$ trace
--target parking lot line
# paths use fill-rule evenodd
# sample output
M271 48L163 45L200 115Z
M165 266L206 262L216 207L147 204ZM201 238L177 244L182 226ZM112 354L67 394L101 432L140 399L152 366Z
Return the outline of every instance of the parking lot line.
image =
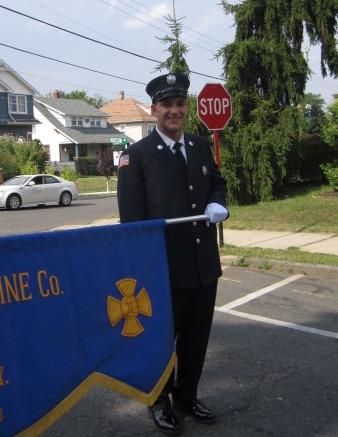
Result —
M230 310L244 304L261 296L279 288L303 277L303 274L296 274L282 280L276 283L270 285L245 296L220 307L214 308L219 311Z
M308 326L300 325L292 323L268 318L256 315L245 313L239 311L229 310L221 307L214 310L225 313L231 315L247 319L265 323L276 326L280 327L284 327L304 332L327 337L338 339L338 333L309 327Z
M239 283L243 282L242 281L234 279L229 278L227 277L222 277L224 276L220 277L221 280L234 282Z

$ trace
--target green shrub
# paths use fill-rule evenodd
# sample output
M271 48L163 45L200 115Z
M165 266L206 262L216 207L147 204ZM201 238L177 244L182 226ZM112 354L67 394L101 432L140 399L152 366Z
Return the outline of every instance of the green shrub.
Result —
M21 174L27 174L27 165L30 164L32 165L32 169L36 167L37 169L36 173L43 172L45 167L46 155L43 148L42 144L37 140L32 141L25 141L21 143L15 143L14 148L14 153L16 161L18 164L19 170Z
M14 156L10 154L10 153L0 149L0 168L2 168L4 179L6 180L18 174L18 167L15 161Z
M75 181L78 177L78 175L76 171L68 167L64 167L61 171L61 177L69 181L71 181L75 182Z
M300 137L300 141L292 147L288 155L288 182L298 182L309 181L319 183L324 182L323 175L320 165L325 163L332 162L338 157L337 151L336 151L326 143L322 139L318 134L305 134Z
M44 170L45 173L48 174L53 175L55 174L55 170L54 166L50 164L46 164Z
M329 184L335 191L338 191L338 166L334 166L333 164L327 163L329 164L324 164L320 165L321 168L326 177Z
M75 163L76 167L76 171L81 175L98 175L98 159L89 157L80 157L78 158L74 158Z
M29 175L32 174L39 174L40 172L38 167L37 164L29 161L24 164L21 164L20 169L20 173Z

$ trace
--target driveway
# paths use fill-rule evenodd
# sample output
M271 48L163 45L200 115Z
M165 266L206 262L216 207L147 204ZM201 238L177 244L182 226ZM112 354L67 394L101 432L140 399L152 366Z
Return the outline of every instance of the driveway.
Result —
M255 271L236 267L226 267L219 284L213 327L203 376L200 387L200 398L215 410L218 416L217 424L210 426L195 423L190 417L185 419L187 437L217 436L224 437L336 437L338 433L337 409L338 405L338 348L338 289L336 280L325 280L307 276ZM43 437L63 437L160 436L147 415L145 407L116 393L97 387L48 430L43 433Z

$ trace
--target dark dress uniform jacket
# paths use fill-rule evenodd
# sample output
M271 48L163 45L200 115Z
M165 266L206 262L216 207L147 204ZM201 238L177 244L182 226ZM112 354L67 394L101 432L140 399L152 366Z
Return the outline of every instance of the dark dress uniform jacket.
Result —
M205 139L196 135L184 134L187 159L186 169L164 142L155 129L151 134L129 147L122 155L129 155L129 164L127 157L122 161L123 165L119 168L118 187L118 199L121 222L127 222L162 218L166 219L204 214L207 203L216 202L224 206L226 202L225 195L226 188L224 180L217 169L211 150L210 143ZM170 225L166 226L165 231L169 269L172 289L183 289L192 288L209 284L221 275L221 270L218 251L216 225L204 222L193 222L184 224Z

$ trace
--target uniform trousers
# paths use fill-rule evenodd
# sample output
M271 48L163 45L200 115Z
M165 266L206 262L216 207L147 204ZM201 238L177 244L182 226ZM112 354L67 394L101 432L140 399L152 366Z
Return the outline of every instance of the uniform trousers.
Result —
M188 289L172 290L172 302L173 310L174 332L176 340L176 352L178 360L176 368L154 406L161 406L168 401L168 396L170 392L174 400L184 403L189 403L197 399L197 390L204 363L213 316L217 289L217 280L206 286L202 286Z

